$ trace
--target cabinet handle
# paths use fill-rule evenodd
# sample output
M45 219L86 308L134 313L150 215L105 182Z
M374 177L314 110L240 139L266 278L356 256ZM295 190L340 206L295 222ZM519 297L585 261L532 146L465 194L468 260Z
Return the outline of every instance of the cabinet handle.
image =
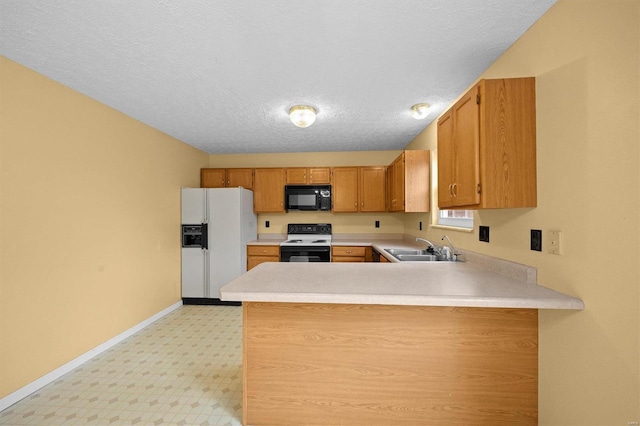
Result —
M454 198L457 197L457 183L453 183L452 187L453 191L453 196Z
M350 254L351 252L352 254L352 250L346 250L346 253Z
M454 184L450 183L448 188L449 190L450 197L453 197L453 193L452 188L453 185Z
M228 180L227 183L227 185L230 185L230 180Z

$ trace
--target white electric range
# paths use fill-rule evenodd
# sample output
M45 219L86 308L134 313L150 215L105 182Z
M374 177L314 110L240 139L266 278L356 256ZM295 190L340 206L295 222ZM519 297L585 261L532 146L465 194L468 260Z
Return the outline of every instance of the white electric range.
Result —
M287 233L287 241L280 243L280 254L281 262L330 262L332 228L330 224L288 224Z

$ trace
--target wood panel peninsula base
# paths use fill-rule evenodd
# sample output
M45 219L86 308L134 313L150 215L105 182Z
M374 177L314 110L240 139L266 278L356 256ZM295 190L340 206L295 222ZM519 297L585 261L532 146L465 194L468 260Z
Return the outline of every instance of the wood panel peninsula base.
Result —
M245 301L243 305L243 424L248 425L484 425L538 424L538 310L518 308L311 303L255 302Z

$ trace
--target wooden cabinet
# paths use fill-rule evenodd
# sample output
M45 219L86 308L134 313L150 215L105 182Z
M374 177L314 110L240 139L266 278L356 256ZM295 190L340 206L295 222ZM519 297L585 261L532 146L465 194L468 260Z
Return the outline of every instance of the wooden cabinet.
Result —
M226 177L226 169L216 169L202 168L201 171L201 175L200 179L202 188L220 188L225 187Z
M457 101L438 121L438 203L440 208L454 209L458 208L469 209L533 207L537 204L536 169L536 137L535 78L506 79L482 80Z
M247 271L260 264L266 262L280 262L280 250L279 245L247 245Z
M329 167L320 167L316 168L286 168L286 184L329 184L331 179Z
M203 168L201 171L201 187L204 188L241 187L248 189L253 189L253 169L247 168L220 169L218 168Z
M389 207L390 211L399 212L428 212L430 204L429 200L430 184L430 152L427 150L407 150L400 154L389 167L390 168L389 177L391 181L389 184L390 193L389 200Z
M336 167L332 169L332 194L333 212L358 212L358 167Z
M285 168L260 168L254 170L254 183L253 187L254 195L254 210L256 213L267 212L285 212L284 202Z
M366 260L368 261L380 263L391 263L390 261L377 250L375 248L371 248L371 252L372 256L371 255L371 260Z
M337 167L332 169L332 186L333 208L333 212L382 212L386 211L386 167L382 166L369 166L365 167Z
M366 247L362 246L332 246L332 262L365 262L366 258Z
M368 167L359 167L359 206L360 212L382 212L386 211L386 167L382 166L372 166Z

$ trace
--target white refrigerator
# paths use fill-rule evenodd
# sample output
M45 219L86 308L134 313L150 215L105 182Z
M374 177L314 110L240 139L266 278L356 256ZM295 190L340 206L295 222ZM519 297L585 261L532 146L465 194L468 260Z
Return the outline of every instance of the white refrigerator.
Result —
M184 304L218 304L220 300L220 288L246 271L246 242L257 239L257 216L253 211L253 192L243 188L217 188L213 189L195 188L182 188L181 198L182 246L181 256L182 260L182 296ZM199 229L202 235L185 235L186 233L197 234Z

